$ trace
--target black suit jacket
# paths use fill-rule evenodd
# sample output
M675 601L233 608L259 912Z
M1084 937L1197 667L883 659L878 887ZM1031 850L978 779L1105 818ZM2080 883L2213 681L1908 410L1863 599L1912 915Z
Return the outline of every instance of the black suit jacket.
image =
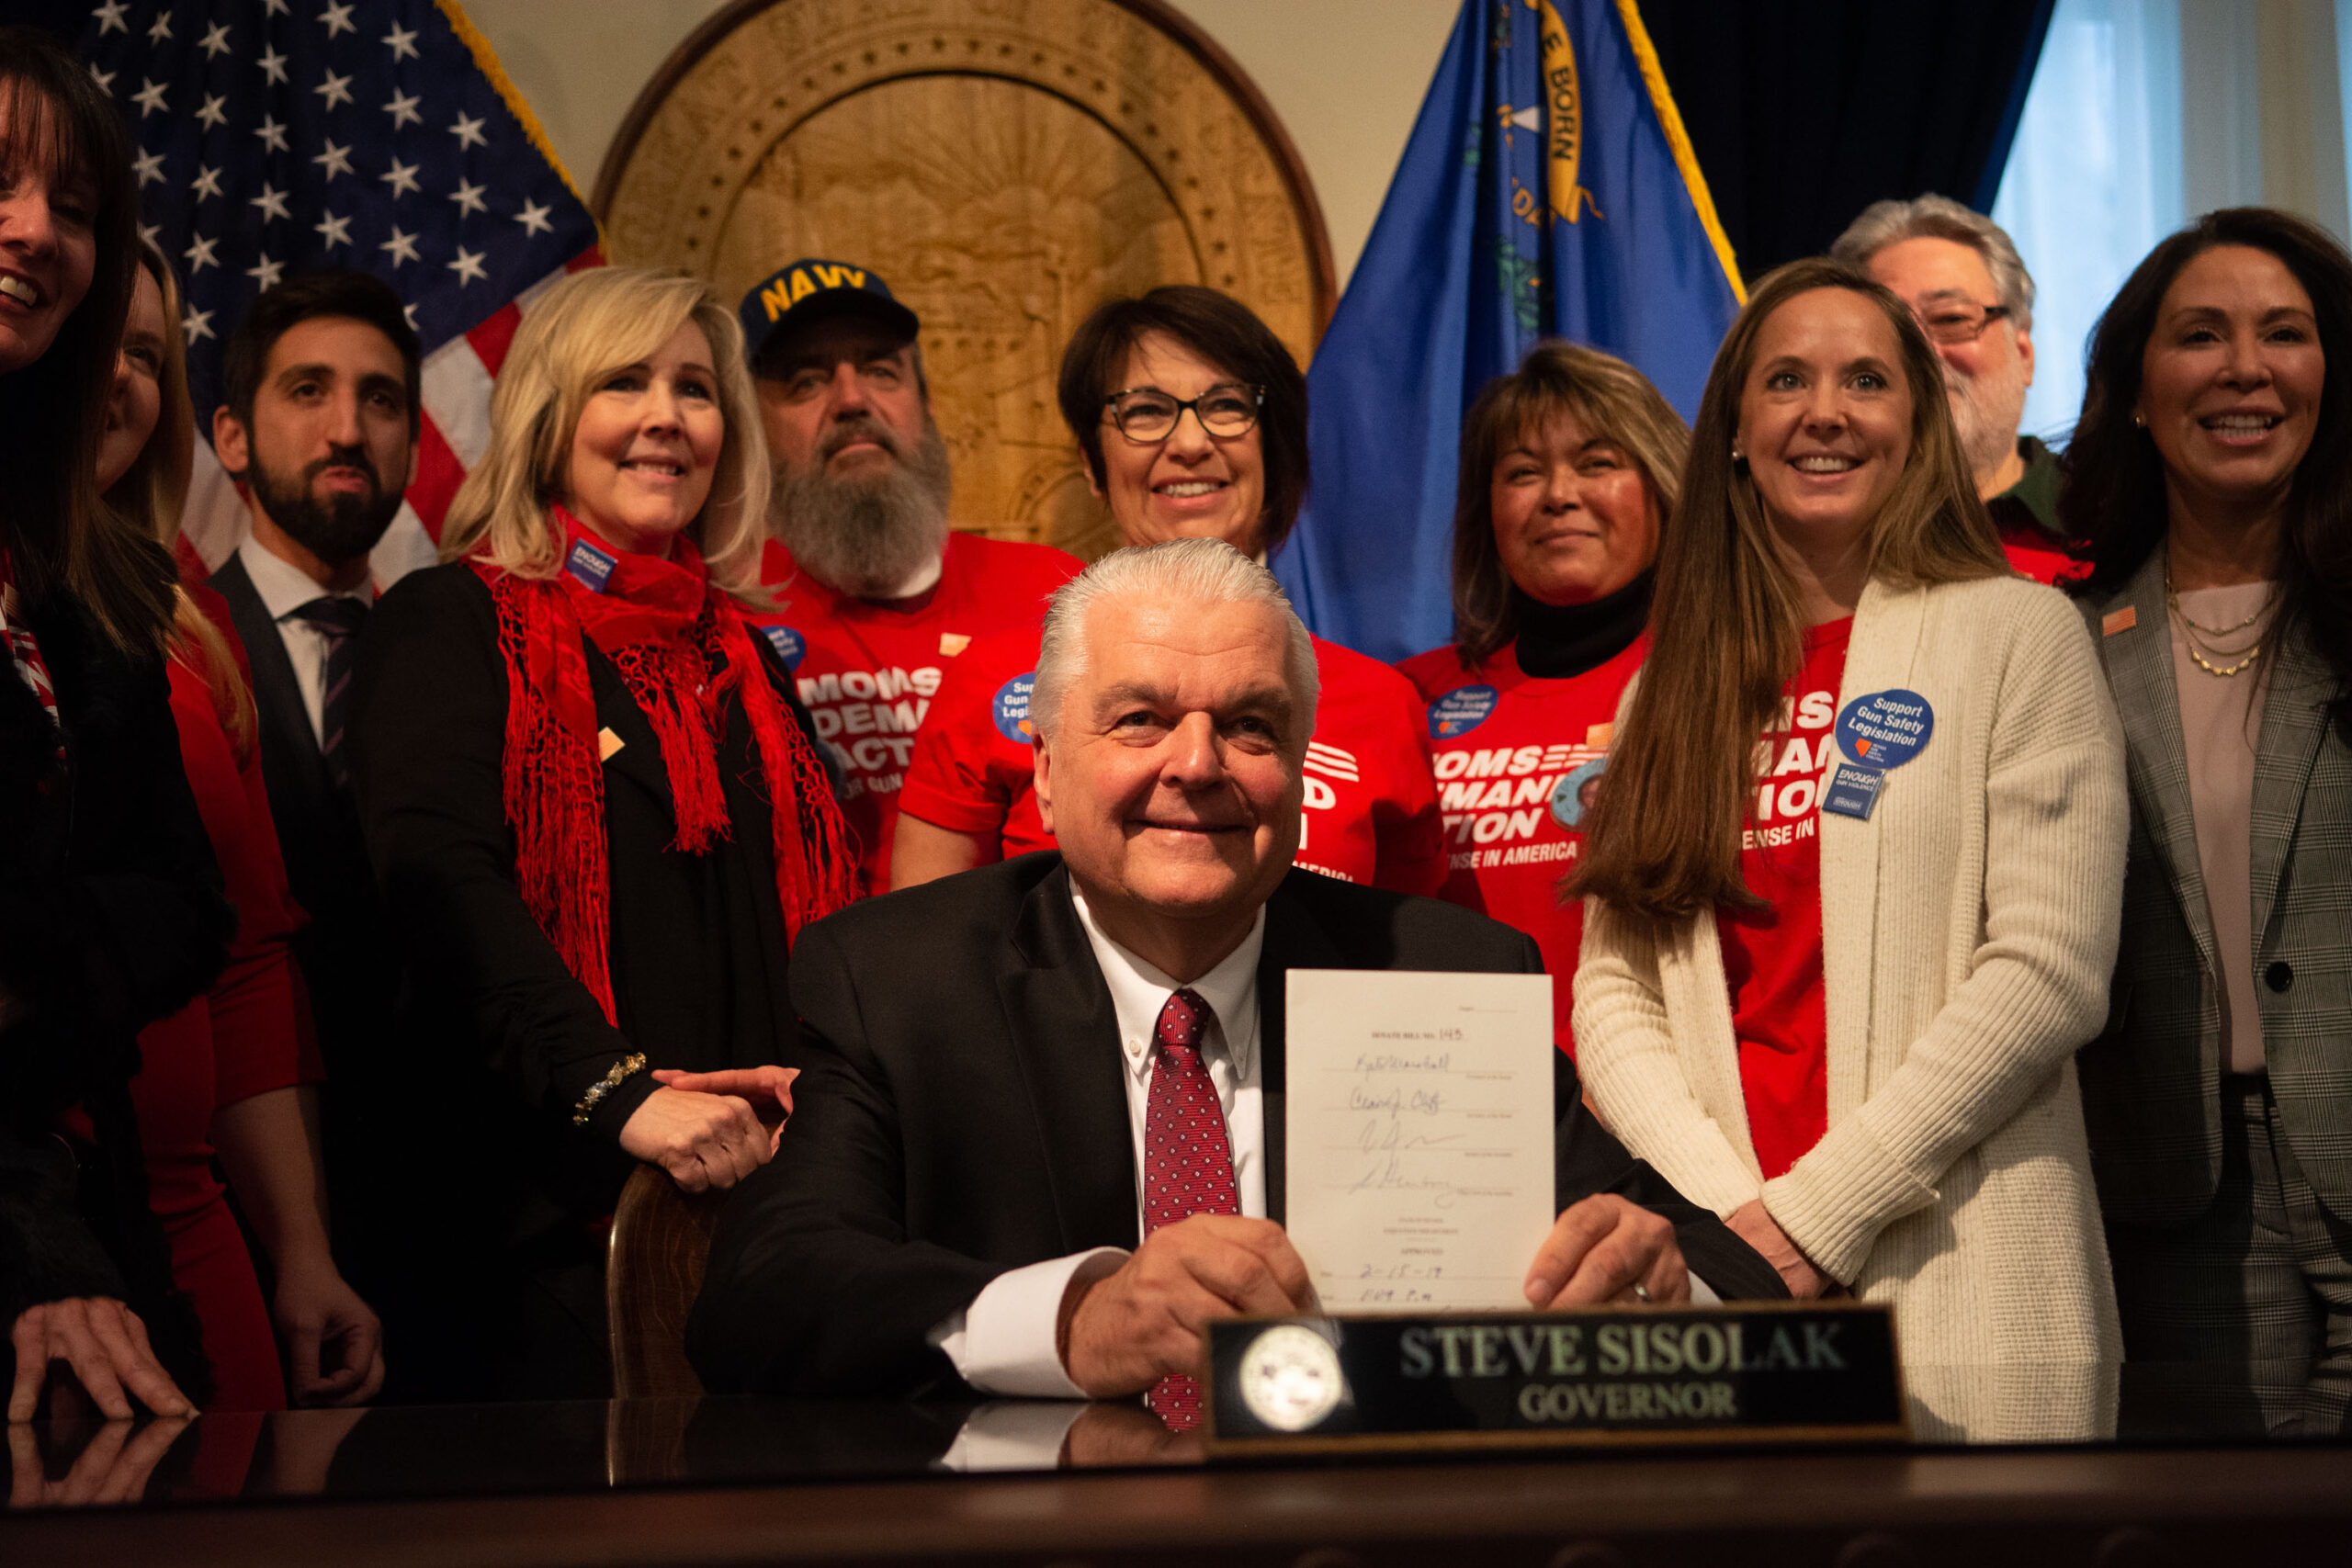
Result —
M1074 908L1059 855L1049 851L864 903L804 931L793 956L793 997L802 1017L795 1118L777 1160L739 1189L721 1217L687 1348L709 1388L793 1393L898 1393L956 1377L925 1336L1001 1272L1099 1246L1136 1247L1138 1237L1132 1138L1112 998ZM1283 1186L1284 973L1294 967L1540 973L1538 949L1524 933L1453 906L1293 871L1269 901L1258 988L1270 1217L1281 1219ZM1786 1295L1776 1272L1718 1221L1633 1156L1584 1108L1572 1062L1562 1055L1555 1077L1556 1197L1560 1207L1598 1191L1619 1192L1671 1218L1691 1269L1728 1299Z

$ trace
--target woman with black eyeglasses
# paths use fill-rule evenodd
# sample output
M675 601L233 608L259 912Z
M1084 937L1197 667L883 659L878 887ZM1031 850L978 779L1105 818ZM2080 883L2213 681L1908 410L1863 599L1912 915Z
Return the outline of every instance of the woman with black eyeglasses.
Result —
M1274 333L1241 303L1205 287L1170 286L1103 304L1078 330L1063 356L1058 390L1061 412L1084 452L1091 490L1107 504L1124 542L1133 547L1184 537L1217 537L1262 560L1288 536L1308 484L1306 378ZM1419 894L1433 894L1445 876L1445 855L1419 697L1405 677L1367 656L1317 638L1321 690L1306 769L1306 802L1298 865L1349 880ZM1026 706L1039 643L1035 630L977 642L952 665L919 731L901 797L892 863L893 886L902 887L1055 844L1040 821L1031 787L1032 741Z

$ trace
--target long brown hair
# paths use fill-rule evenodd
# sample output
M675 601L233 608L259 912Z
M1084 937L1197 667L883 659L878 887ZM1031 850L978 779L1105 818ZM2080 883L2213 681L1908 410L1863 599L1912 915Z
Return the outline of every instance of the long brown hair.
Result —
M2323 229L2293 215L2267 209L2244 208L2213 211L2159 243L2122 286L2093 331L2081 418L2061 463L2060 523L2067 536L2086 540L2093 570L2079 592L2109 593L2124 585L2165 539L2169 520L2165 474L2153 440L2132 419L2140 397L2143 358L2164 297L2191 260L2217 246L2242 245L2267 252L2286 266L2311 297L2326 370L2313 438L2292 478L2282 523L2277 573L2281 608L2265 635L2266 643L2294 630L2308 637L2328 665L2337 685L2328 709L2340 739L2352 745L2352 257Z
M1600 350L1562 340L1546 340L1532 348L1515 371L1488 383L1465 416L1461 445L1453 558L1453 600L1457 655L1465 670L1474 670L1519 634L1520 610L1495 537L1491 501L1495 469L1513 445L1563 414L1576 419L1591 437L1608 440L1622 447L1636 467L1662 519L1675 508L1690 446L1690 429L1650 381L1631 365Z
M1758 907L1740 872L1740 830L1754 782L1754 742L1778 709L1784 686L1801 667L1804 622L1797 588L1746 464L1732 457L1744 394L1764 322L1795 296L1819 288L1847 289L1872 302L1894 328L1912 405L1909 453L1903 474L1870 528L1870 576L1906 587L2003 575L2010 570L1969 473L1950 415L1939 358L1906 307L1888 290L1831 260L1806 259L1781 266L1758 282L1717 354L1702 399L1679 500L1663 534L1652 614L1652 646L1588 825L1584 858L1567 890L1601 897L1621 910L1656 923L1675 921L1716 906Z
M0 378L0 426L9 431L12 466L0 492L0 546L8 548L17 589L34 608L61 594L77 603L107 639L127 654L160 656L172 615L172 579L166 561L101 503L95 479L117 352L135 276L137 202L128 134L119 110L85 65L46 33L28 26L0 27L0 165L44 165L53 176L73 170L87 176L94 191L95 269L87 292L40 360Z

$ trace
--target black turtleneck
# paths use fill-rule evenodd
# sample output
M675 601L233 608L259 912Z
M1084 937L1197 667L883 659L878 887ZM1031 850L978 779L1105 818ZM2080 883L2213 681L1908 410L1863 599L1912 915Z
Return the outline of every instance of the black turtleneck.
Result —
M1646 624L1654 581L1654 570L1645 570L1623 588L1600 599L1575 606L1555 607L1534 600L1514 586L1510 592L1518 619L1517 658L1522 671L1531 677L1555 679L1578 676L1615 657L1637 638Z

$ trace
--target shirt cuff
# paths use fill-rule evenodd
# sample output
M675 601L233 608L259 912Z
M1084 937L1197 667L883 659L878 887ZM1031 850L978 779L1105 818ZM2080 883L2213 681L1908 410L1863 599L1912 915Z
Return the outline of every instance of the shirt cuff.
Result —
M1723 1304L1723 1300L1713 1288L1694 1273L1688 1276L1690 1293L1690 1305L1695 1306L1717 1306Z
M1069 1431L1088 1405L1083 1402L993 1402L971 1412L944 1455L933 1462L935 1468L958 1472L1049 1470L1057 1467Z
M1102 1247L1010 1270L989 1282L962 1312L953 1314L932 1330L932 1342L947 1355L962 1380L979 1392L1005 1395L1083 1400L1088 1396L1068 1376L1056 1341L1060 1308L1070 1280L1080 1269L1097 1258L1124 1259L1128 1254L1120 1248Z

